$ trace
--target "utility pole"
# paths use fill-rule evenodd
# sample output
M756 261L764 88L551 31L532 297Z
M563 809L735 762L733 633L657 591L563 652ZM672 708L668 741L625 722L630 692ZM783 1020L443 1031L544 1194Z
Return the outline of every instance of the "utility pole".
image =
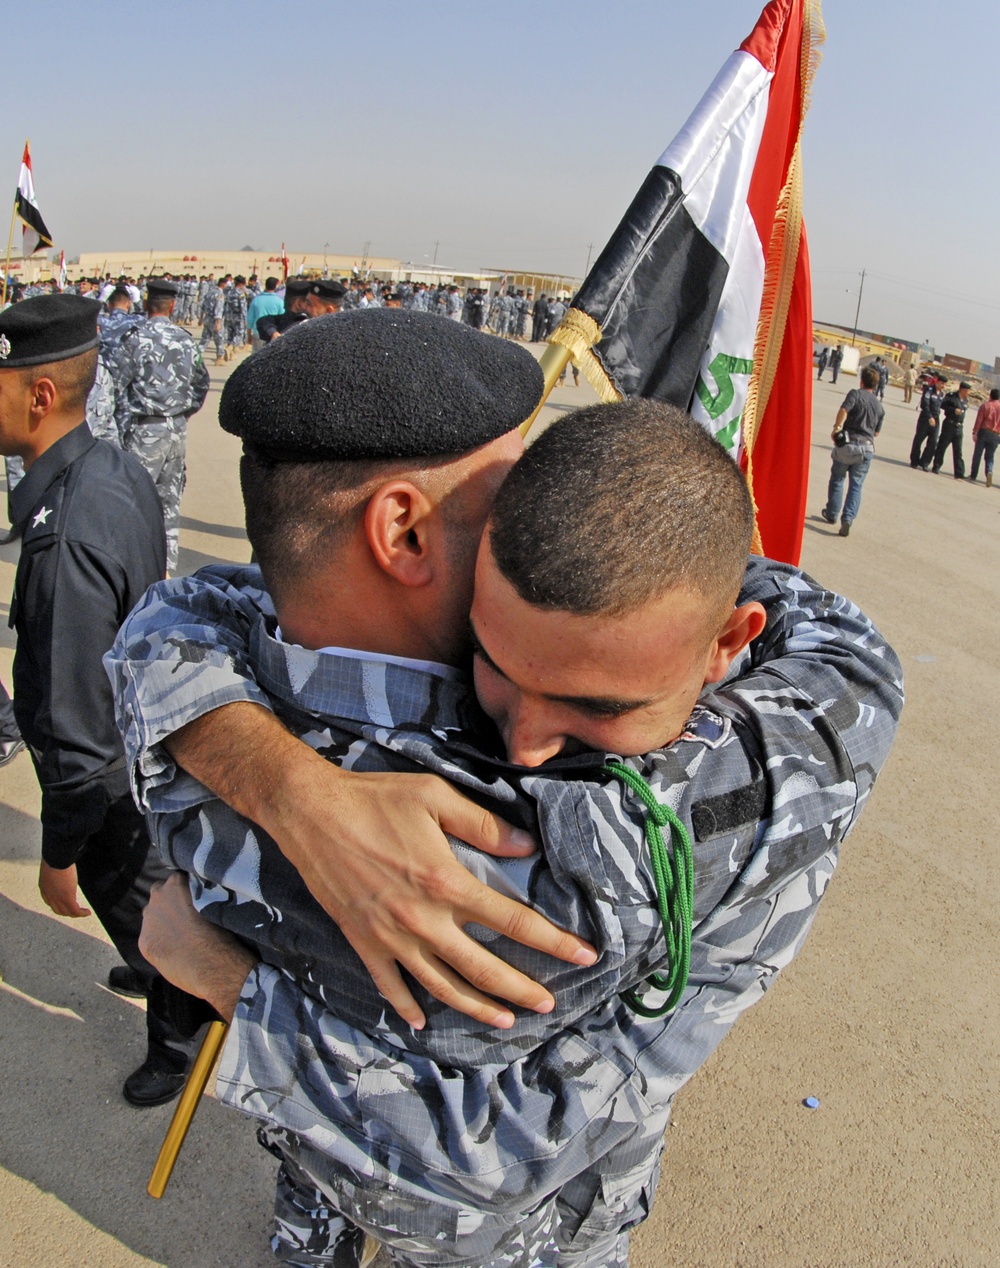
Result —
M587 262L584 275L585 279L589 275L590 269L590 265L593 247L593 242L588 247L588 251Z
M440 242L438 240L435 244L434 253L432 263L432 267L436 266L436 264Z
M866 272L863 268L861 275L861 279L853 333L852 338L852 347L855 346L856 342L862 295Z

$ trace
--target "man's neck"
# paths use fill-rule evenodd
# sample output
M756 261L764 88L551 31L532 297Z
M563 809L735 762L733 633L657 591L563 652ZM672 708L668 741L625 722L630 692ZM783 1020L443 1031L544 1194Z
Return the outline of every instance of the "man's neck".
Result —
M46 420L45 425L36 432L30 450L24 450L21 454L26 471L49 449L85 421L85 412L81 412L78 416L55 420Z

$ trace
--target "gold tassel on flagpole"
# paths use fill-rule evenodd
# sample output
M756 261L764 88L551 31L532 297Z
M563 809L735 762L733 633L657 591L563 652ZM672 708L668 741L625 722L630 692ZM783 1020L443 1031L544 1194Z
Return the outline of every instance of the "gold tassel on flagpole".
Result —
M798 136L789 166L788 176L779 198L765 265L765 280L754 348L754 369L748 388L742 423L747 482L754 508L755 523L752 550L758 554L764 553L757 518L757 506L753 491L752 453L774 382L785 334L802 234L802 192L801 135L810 98L812 82L821 57L819 47L826 40L820 0L806 0L804 7L801 58L801 109Z
M571 361L576 363L604 403L614 403L622 399L591 349L600 340L602 332L597 322L582 310L569 308L551 337L539 361L544 377L543 395L536 409L520 427L522 436L527 437L541 410L559 378Z

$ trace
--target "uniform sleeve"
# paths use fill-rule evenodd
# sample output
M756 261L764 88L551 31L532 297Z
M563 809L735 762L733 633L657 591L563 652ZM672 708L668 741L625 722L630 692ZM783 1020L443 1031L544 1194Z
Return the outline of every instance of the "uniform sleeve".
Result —
M210 383L210 376L199 351L196 345L195 354L195 362L192 375L191 385L192 407L189 414L197 413L202 407L207 396Z
M123 737L132 790L138 804L152 811L166 808L172 783L182 777L162 742L175 731L204 714L231 703L250 702L270 709L269 701L254 679L248 656L249 633L257 620L273 611L257 568L209 567L193 575L153 585L125 621L104 664L111 681L119 729Z
M42 792L42 857L53 867L62 868L74 863L86 839L102 825L110 794L106 781L122 763L121 742L116 728L112 696L100 662L114 639L121 618L120 595L125 593L125 579L117 563L81 544L57 539L49 548L23 555L17 597L26 633L18 653L26 658L39 693L37 710L31 724L32 748Z

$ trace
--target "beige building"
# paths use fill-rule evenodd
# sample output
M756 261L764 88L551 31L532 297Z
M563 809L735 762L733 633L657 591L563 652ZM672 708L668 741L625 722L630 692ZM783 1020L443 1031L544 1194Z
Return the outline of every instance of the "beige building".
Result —
M67 266L67 274L72 280L84 276L124 275L137 276L158 273L209 275L242 274L248 277L255 273L261 278L271 275L282 277L281 252L204 251L155 249L141 252L99 252L81 253L78 263ZM398 260L381 257L366 258L362 255L297 252L288 250L290 274L328 271L331 276L349 276L353 269L370 269L380 276L385 276L400 265Z
M503 282L516 289L533 290L536 296L542 293L571 295L580 285L582 279L556 274L497 269L457 270L441 266L421 266L394 258L323 252L287 251L290 276L298 273L350 277L354 272L394 281L409 281L498 290ZM175 249L153 249L146 251L85 252L66 266L69 283L87 277L147 276L151 274L242 275L249 277L255 273L262 280L272 275L282 278L281 252L206 251ZM27 283L56 276L59 260L51 260L40 254L25 260L11 259L11 276Z

